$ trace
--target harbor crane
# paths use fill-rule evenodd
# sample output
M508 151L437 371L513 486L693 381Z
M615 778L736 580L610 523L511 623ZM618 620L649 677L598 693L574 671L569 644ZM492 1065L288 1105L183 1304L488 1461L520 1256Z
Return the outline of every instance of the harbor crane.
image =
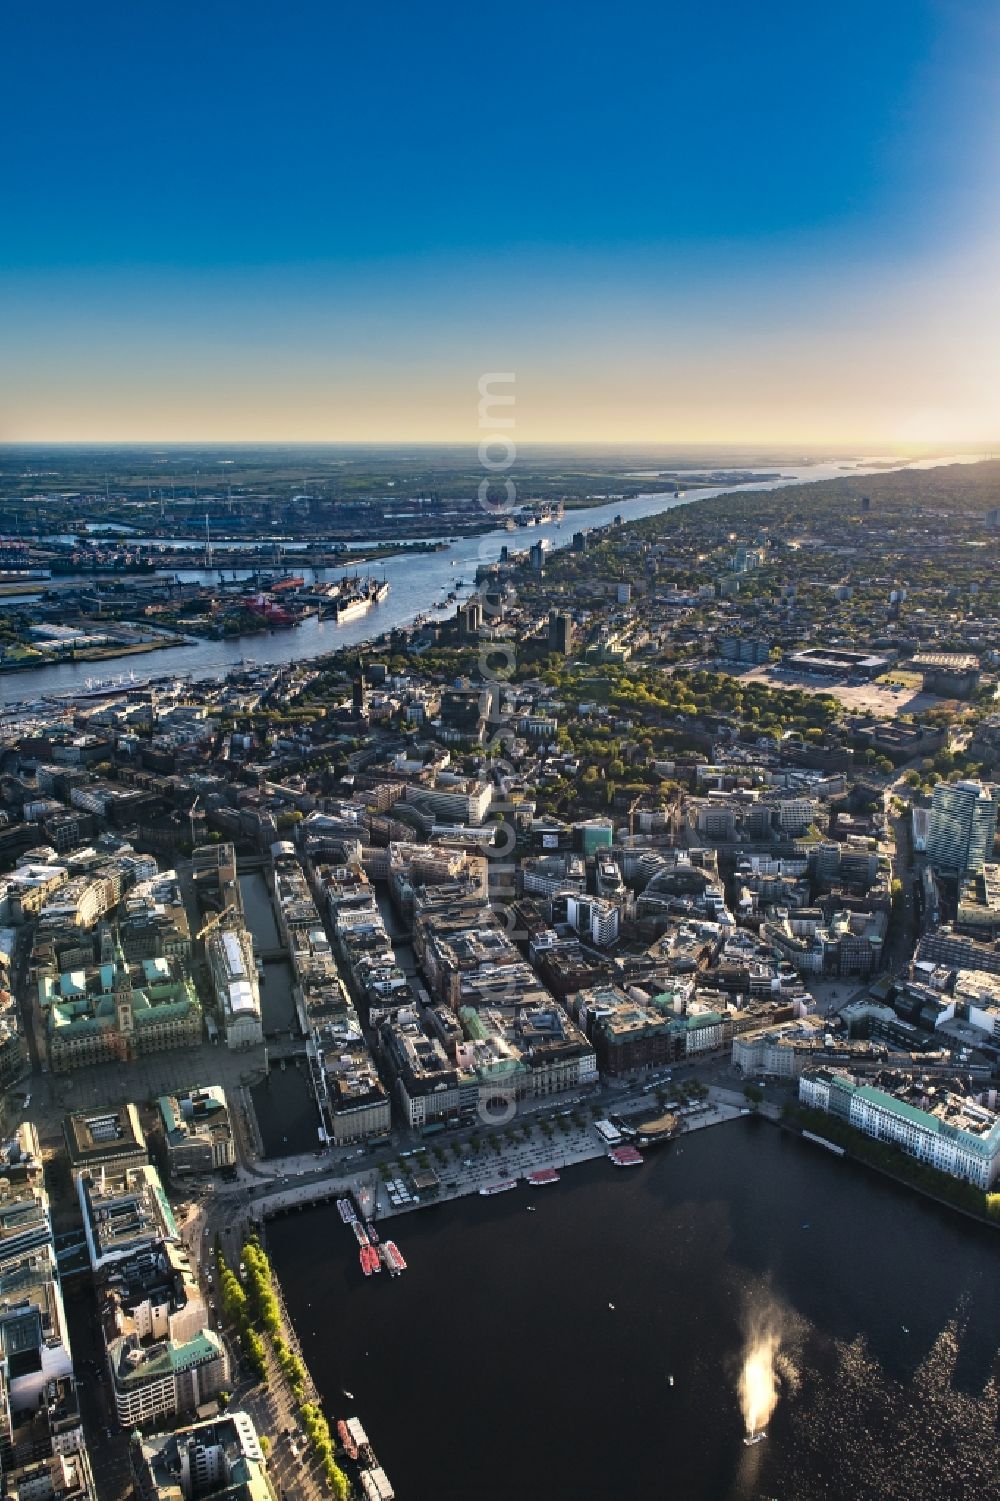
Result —
M213 915L202 927L196 935L195 942L199 941L207 934L223 923L226 918L231 915L240 916L236 904L230 903L217 914Z

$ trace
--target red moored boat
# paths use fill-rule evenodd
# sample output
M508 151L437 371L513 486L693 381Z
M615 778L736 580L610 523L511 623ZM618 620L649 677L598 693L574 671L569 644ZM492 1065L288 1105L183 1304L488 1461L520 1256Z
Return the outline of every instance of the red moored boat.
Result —
M561 1179L559 1173L554 1169L549 1168L530 1172L527 1176L527 1181L530 1187L544 1186L558 1182Z
M358 1448L350 1432L347 1422L342 1419L337 1422L337 1433L346 1454L352 1460L356 1460L358 1456Z
M252 613L258 616L268 625L273 627L278 626L285 627L294 625L294 616L263 593L255 595L248 596L244 601L244 607Z
M362 1271L366 1277L371 1276L371 1266L369 1260L369 1248L367 1246L359 1248L359 1259Z
M612 1148L607 1154L614 1166L622 1168L642 1165L644 1159L641 1154L636 1148L627 1145Z

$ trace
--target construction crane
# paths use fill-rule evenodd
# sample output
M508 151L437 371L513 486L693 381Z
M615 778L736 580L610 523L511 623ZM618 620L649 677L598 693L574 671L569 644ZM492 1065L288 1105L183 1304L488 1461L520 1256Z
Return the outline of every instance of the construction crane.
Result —
M219 913L214 915L207 921L196 935L195 941L199 941L207 934L221 924L231 914L239 916L237 905L230 903Z

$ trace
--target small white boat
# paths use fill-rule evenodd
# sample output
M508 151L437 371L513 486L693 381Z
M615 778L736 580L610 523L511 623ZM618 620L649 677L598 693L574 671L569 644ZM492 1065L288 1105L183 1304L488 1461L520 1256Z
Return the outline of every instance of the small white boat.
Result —
M750 1447L756 1445L767 1437L766 1430L760 1430L744 1437L743 1442L745 1446Z

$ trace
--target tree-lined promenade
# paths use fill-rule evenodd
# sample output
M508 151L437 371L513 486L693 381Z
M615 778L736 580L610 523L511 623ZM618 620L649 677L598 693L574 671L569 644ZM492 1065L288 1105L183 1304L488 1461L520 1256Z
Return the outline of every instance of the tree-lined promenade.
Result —
M299 1420L334 1501L345 1501L351 1491L347 1477L336 1461L334 1444L326 1418L317 1400L310 1400L316 1394L304 1362L292 1345L295 1336L287 1326L268 1259L256 1236L249 1237L242 1247L241 1281L218 1248L216 1252L222 1312L240 1340L245 1359L259 1382L267 1386L273 1375L286 1384L297 1408Z

